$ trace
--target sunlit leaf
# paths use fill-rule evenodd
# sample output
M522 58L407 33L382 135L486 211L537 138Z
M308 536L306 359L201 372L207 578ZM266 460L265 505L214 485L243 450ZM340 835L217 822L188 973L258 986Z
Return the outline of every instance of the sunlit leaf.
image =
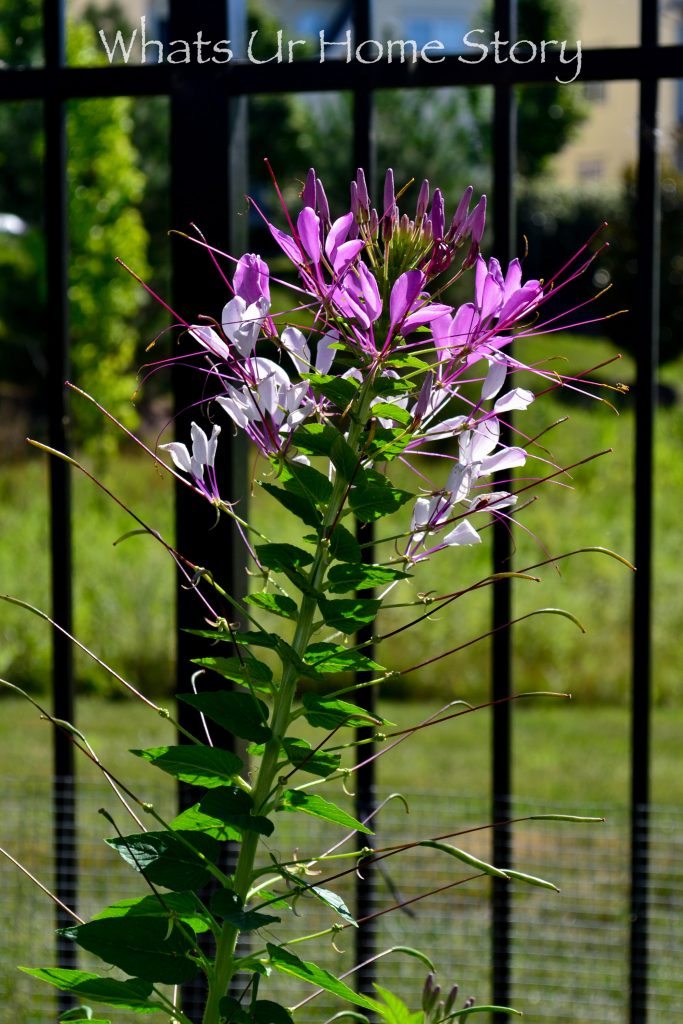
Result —
M243 767L241 759L231 752L214 747L185 744L177 746L150 748L142 750L132 750L131 752L176 778L189 784L211 788L228 785L232 783Z
M152 994L153 984L137 977L132 977L122 981L111 978L106 978L84 971L62 968L37 968L19 967L23 972L56 987L62 991L70 992L77 998L133 1011L147 1013L158 1012L165 1009L162 1005L148 998Z
M373 834L372 831L352 816L331 802L317 795L304 790L287 790L282 794L277 810L296 812L302 812L325 820L349 829L356 830L368 834Z
M97 920L61 930L60 934L73 940L84 949L127 973L155 983L178 984L186 982L195 977L199 970L198 965L189 955L195 950L196 943L192 934L187 934L189 928L169 927L168 922L162 919L142 917L134 920L118 917Z
M325 969L319 967L313 963L301 960L286 949L267 943L267 949L272 966L280 972L292 976L331 993L351 1003L372 1011L377 1010L377 1001L356 992Z
M176 891L198 889L212 877L206 862L216 863L220 852L220 843L210 836L197 832L154 832L150 832L106 839L107 843L119 852L122 858L137 871L143 871L150 881Z

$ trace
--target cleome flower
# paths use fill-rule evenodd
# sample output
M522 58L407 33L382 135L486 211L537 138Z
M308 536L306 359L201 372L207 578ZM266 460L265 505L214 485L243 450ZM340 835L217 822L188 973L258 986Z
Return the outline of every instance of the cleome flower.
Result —
M221 501L215 474L215 461L218 437L222 428L214 423L210 439L196 422L192 422L191 429L192 451L190 452L185 444L176 441L163 444L159 446L161 450L169 451L176 467L191 477L197 490L214 504L219 505Z

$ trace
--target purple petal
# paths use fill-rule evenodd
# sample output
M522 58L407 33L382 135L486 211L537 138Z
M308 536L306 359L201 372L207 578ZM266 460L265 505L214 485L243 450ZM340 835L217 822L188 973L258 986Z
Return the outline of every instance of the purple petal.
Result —
M424 274L418 270L410 270L401 275L393 285L390 296L390 325L389 334L393 333L395 327L411 309L419 295L425 281Z
M311 207L305 207L301 212L297 220L297 228L300 239L304 249L309 257L315 265L319 264L321 257L320 224L320 219Z

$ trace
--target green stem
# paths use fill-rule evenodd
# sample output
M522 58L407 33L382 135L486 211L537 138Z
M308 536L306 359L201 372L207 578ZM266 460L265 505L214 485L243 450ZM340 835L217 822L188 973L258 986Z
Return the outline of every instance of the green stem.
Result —
M314 632L314 619L317 606L317 594L323 581L329 559L329 536L338 521L348 493L348 483L338 472L327 508L309 577L310 591L302 595L292 647L296 654L302 659ZM266 744L253 795L254 814L262 813L272 791L283 741L291 719L291 711L298 679L296 668L289 661L284 668L281 684L275 699L271 724L271 737ZM217 944L214 976L210 983L203 1024L219 1024L219 1001L227 992L234 970L234 957L239 928L226 922ZM257 832L245 832L241 845L234 877L234 889L242 901L246 901L253 877L254 865L260 837ZM361 390L357 416L353 421L348 437L349 446L356 452L368 416L372 392L372 379L369 379Z

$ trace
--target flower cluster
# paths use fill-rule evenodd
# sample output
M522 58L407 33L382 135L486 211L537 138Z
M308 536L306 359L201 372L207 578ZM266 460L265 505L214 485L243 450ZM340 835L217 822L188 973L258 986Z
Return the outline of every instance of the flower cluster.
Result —
M344 426L344 418L358 414L359 394L366 394L363 430L374 424L375 442L364 445L361 466L373 471L391 455L413 465L415 455L436 456L450 464L443 482L430 483L416 497L403 556L413 563L444 547L480 542L479 528L470 519L504 515L516 502L508 489L490 489L492 475L525 465L527 451L501 442L501 426L509 412L527 409L535 395L523 387L505 387L510 373L523 365L507 351L512 338L541 329L534 322L550 288L537 280L524 281L520 260L512 260L504 273L496 258L485 259L479 251L485 225L486 200L483 195L471 209L473 189L466 189L449 223L441 191L422 182L413 218L399 210L392 171L387 172L381 211L371 205L362 170L351 184L350 210L332 221L323 185L311 169L302 192L303 205L295 220L284 207L289 232L266 220L270 234L297 272L298 324L279 325L282 318L271 309L270 268L258 254L246 254L237 261L231 285L232 294L214 325L192 325L189 332L209 362L216 406L275 464L308 463L310 451L300 443L302 427L309 424ZM209 440L195 423L192 454L178 441L163 446L204 496L221 508L213 469L218 426ZM455 307L441 300L450 284L473 268L473 299Z

